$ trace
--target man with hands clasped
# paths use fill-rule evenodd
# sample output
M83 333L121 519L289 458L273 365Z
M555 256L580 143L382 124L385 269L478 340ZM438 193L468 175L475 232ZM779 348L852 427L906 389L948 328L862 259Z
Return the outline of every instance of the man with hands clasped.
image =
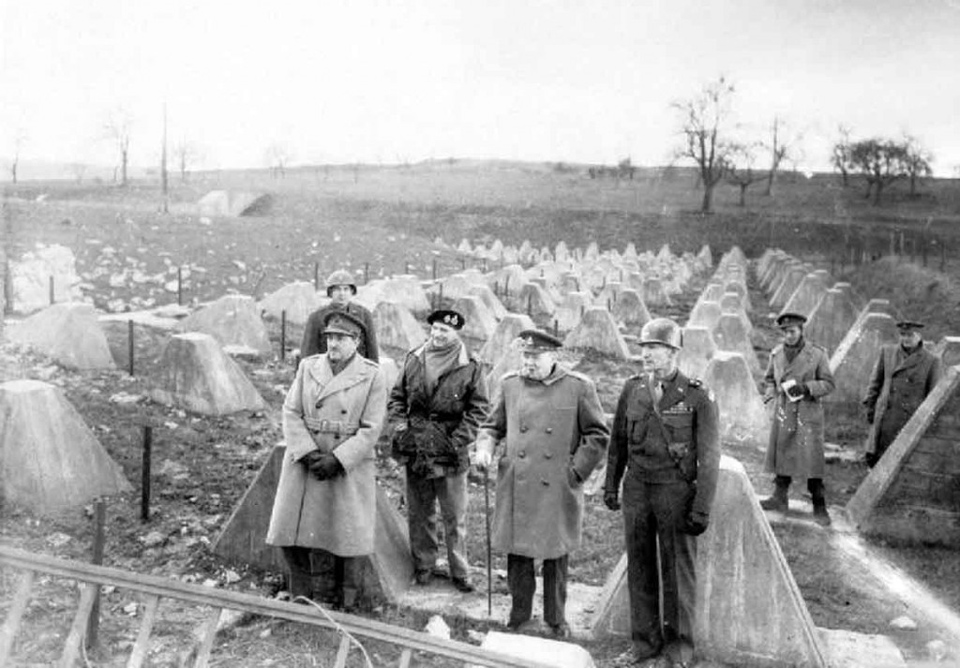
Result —
M617 404L608 456L604 502L610 510L620 510L619 490L623 480L623 503L633 646L628 660L655 666L690 666L693 659L692 633L696 591L696 537L706 531L716 488L720 455L717 405L712 393L699 380L688 378L678 370L677 357L683 341L679 324L667 318L656 318L641 329L643 373L627 379Z

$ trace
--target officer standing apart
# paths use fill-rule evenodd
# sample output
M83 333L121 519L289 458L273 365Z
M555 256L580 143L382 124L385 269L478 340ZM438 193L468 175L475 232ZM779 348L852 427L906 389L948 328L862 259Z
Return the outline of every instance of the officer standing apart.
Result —
M610 435L593 381L557 363L557 349L563 345L557 338L537 330L524 330L518 340L522 355L521 370L506 374L490 414L481 427L476 449L476 463L481 470L490 466L497 443L505 444L499 460L492 537L493 548L507 553L508 587L513 601L507 628L516 632L531 619L533 598L536 589L534 558L543 560L544 618L556 638L569 636L565 615L569 553L580 545L583 501L582 484L602 459Z
M870 427L865 446L865 461L871 468L875 465L919 406L936 385L941 375L941 361L924 344L919 330L925 326L920 322L901 321L896 324L899 331L899 344L883 346L873 370L864 402Z
M627 379L618 402L608 456L604 502L610 510L620 510L619 491L623 479L623 505L633 646L629 659L636 663L651 660L650 665L690 666L693 658L693 629L696 589L696 537L706 531L716 488L720 456L717 406L713 395L697 380L688 378L678 370L677 359L683 341L680 326L670 319L656 318L642 327L640 340L644 373Z
M481 367L468 353L458 334L465 323L463 315L453 310L437 310L427 317L431 335L426 343L407 355L402 373L391 393L388 407L390 420L394 427L392 455L402 464L406 464L406 480L409 536L417 584L424 585L430 583L438 552L436 504L438 500L443 521L451 580L460 592L473 592L465 550L467 495L467 471L469 467L469 446L475 441L478 427L486 415L488 404Z
M329 314L323 330L328 352L302 359L282 407L282 422L286 448L266 542L281 547L290 570L290 591L293 598L313 596L311 554L316 548L334 554L337 603L345 610L353 610L358 603L360 556L373 554L376 513L375 448L386 410L386 386L379 365L356 354L364 325L348 313L338 312Z
M364 330L359 341L358 350L360 355L375 362L378 362L378 348L375 326L371 312L353 299L357 293L357 286L351 273L345 270L335 270L326 280L326 291L332 302L312 313L308 318L301 345L301 359L320 353L326 352L326 340L321 332L328 316L335 312L347 312L363 324Z
M826 506L823 478L825 470L824 447L824 411L821 399L836 389L826 350L804 339L803 330L806 319L802 314L782 313L775 321L782 332L784 342L772 349L765 377L764 403L774 402L774 411L766 458L766 469L775 474L775 490L772 496L761 501L763 509L784 512L788 509L788 490L793 478L805 478L812 498L814 519L821 525L827 525L831 522Z

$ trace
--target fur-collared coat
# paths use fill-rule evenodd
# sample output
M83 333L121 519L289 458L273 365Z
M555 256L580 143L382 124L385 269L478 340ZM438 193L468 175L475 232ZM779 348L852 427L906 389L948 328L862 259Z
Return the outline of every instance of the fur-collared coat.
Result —
M895 439L901 429L936 385L941 375L941 362L921 341L920 348L908 355L899 344L883 346L873 370L864 401L867 412L867 419L871 426L865 444L865 451L869 453L882 453Z
M803 347L789 364L782 343L772 350L765 378L765 400L774 400L774 410L770 437L766 457L766 468L777 475L798 478L823 478L825 469L824 450L824 413L822 398L834 391L835 385L826 351L815 344L804 342ZM789 378L806 390L803 398L795 402L789 400L782 387Z
M386 390L384 377L379 365L358 354L335 376L325 353L302 359L283 406L282 419L286 449L266 541L270 545L321 548L339 556L359 556L373 553L376 515L375 446L381 430L386 410ZM301 459L313 449L334 453L346 472L323 482L315 478Z
M580 545L583 497L582 484L605 456L609 432L594 383L587 377L557 365L544 381L531 380L512 372L503 377L501 390L489 416L482 425L477 440L477 449L492 453L499 442L505 445L498 466L496 501L491 542L497 551L541 559L555 559L567 554Z

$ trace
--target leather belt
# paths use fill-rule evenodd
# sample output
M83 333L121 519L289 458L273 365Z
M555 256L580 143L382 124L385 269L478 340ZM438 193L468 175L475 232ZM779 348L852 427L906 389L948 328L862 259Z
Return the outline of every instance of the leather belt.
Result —
M303 420L305 425L310 432L314 434L325 433L332 433L340 435L355 435L359 429L359 424L337 420L333 420L304 417Z

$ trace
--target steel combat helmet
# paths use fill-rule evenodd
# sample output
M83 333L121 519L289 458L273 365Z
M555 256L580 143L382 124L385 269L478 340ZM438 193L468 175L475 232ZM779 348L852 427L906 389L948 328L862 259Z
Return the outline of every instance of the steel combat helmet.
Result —
M668 318L656 318L645 324L641 330L640 336L639 345L658 344L665 345L678 351L682 346L682 329L676 322Z

